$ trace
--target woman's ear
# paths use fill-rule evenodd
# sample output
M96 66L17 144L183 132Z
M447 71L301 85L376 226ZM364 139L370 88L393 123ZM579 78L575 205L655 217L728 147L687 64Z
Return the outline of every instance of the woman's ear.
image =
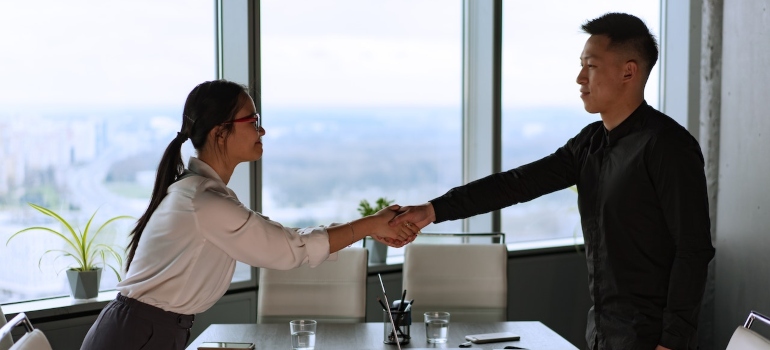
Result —
M209 131L208 136L208 142L212 144L216 144L222 147L225 143L225 136L222 130L220 125L214 127Z

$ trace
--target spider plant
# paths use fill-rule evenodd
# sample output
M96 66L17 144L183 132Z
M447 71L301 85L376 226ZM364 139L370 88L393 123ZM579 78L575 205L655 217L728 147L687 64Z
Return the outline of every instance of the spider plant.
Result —
M394 202L391 200L389 200L384 197L376 199L376 206L372 207L370 203L366 199L362 200L359 204L358 210L362 217L366 217L367 216L372 215L385 208L392 204Z
M57 258L62 257L70 257L73 261L67 268L81 272L94 270L101 266L110 268L117 277L118 281L122 281L119 271L123 263L123 256L113 246L96 242L96 238L102 233L106 226L118 220L134 218L130 216L116 216L106 221L94 232L92 228L93 221L98 210L92 214L83 230L73 228L72 224L52 210L32 203L28 203L31 207L44 214L57 220L64 227L61 232L47 227L37 226L24 229L17 232L10 236L6 243L6 247L13 238L25 232L32 231L45 231L63 240L66 244L66 249L52 249L45 251L38 261L39 269L44 257L51 253L59 254ZM117 263L118 268L107 262L109 257Z

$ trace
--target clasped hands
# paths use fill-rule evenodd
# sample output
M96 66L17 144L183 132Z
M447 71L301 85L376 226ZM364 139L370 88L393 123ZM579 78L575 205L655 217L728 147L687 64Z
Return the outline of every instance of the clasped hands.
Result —
M379 211L373 215L380 219L381 222L371 237L376 240L391 247L400 248L413 241L420 232L420 230L435 220L435 216L431 203L426 204L414 206L406 206L392 205Z

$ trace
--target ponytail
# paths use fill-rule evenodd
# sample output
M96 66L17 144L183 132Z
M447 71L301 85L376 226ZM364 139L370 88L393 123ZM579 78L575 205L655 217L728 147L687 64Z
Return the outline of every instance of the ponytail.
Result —
M150 218L161 202L167 193L169 186L175 182L184 171L184 164L181 157L181 147L188 137L182 133L177 133L177 137L168 145L161 159L158 169L149 207L138 221L136 226L130 234L131 238L128 248L129 251L126 264L126 270L127 272L133 259L141 236Z

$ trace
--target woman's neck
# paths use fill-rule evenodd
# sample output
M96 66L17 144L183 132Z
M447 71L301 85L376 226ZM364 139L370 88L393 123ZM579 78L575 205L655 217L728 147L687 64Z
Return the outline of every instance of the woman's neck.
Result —
M234 171L235 167L234 165L232 166L228 165L224 160L224 158L215 154L211 154L210 152L205 152L198 155L198 159L204 162L212 168L218 175L223 182L227 185Z

